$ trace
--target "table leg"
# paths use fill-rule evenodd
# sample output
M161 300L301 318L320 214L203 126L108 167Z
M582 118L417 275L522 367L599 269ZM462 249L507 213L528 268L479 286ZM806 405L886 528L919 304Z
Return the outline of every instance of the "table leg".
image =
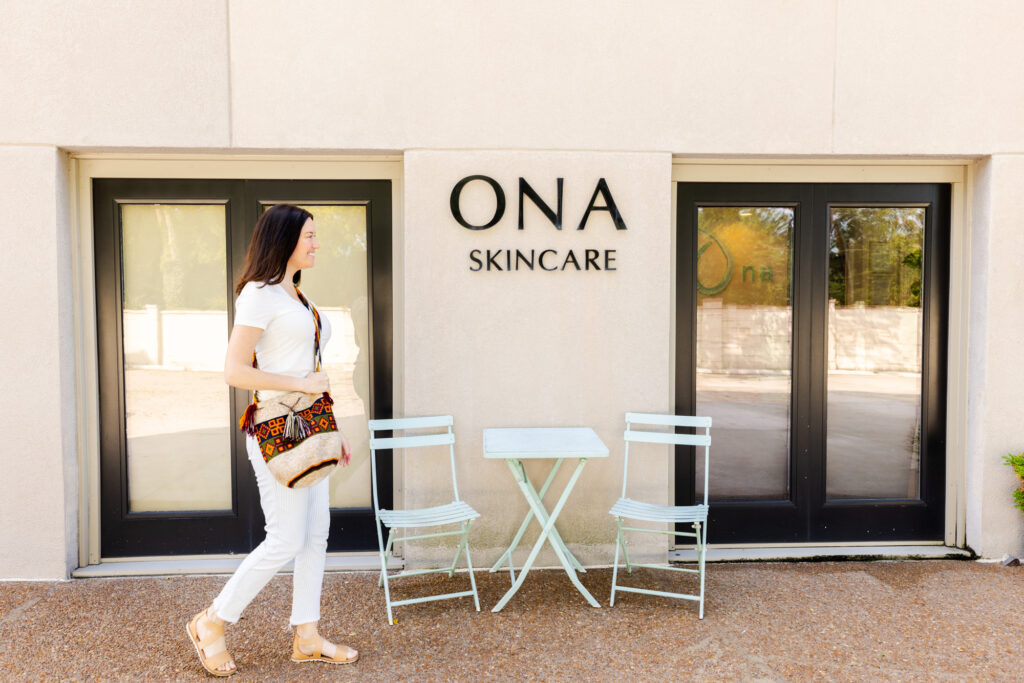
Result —
M512 582L516 581L512 561L512 553L518 546L534 514L531 507L507 550L498 559L490 570L491 573L496 572L502 563L507 559ZM552 533L556 541L579 572L586 573L586 569L582 565L569 550L559 534L557 528L553 528ZM563 459L556 459L538 494L541 499L545 495L561 465ZM518 473L513 468L513 475L518 479ZM543 520L539 523L543 526Z
M572 564L558 543L549 538L555 522L581 473L587 458L580 458L576 468L550 515L544 510L542 502L526 475L521 461L507 461L522 491L538 520L542 522L543 528L520 572L519 577L494 608L492 612L500 611L521 586L545 541L548 541L573 584L592 606L599 608L599 604L581 583Z
M503 561L508 560L509 568L513 583L515 580L515 575L512 566L512 554L520 542L534 514L532 508L530 508L511 544L508 548L490 569L491 574L498 570ZM560 467L562 460L557 458L538 494L543 497L553 480ZM513 475L518 479L518 475L513 467Z
M544 508L542 500L532 486L528 486L526 493L536 514L543 525L543 531L574 585L584 596L592 606L599 608L599 604L580 582L574 567L585 573L585 570L563 542L554 523L579 477L586 462L586 458L580 458L578 464L550 516Z

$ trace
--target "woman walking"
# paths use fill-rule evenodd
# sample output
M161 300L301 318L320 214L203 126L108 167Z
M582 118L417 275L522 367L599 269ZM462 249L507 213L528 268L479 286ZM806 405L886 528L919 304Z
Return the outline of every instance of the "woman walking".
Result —
M312 214L294 205L277 205L268 209L257 222L238 289L235 316L225 363L225 381L231 386L256 391L260 402L283 392L321 393L330 390L327 373L315 371L316 345L325 346L331 334L329 322L324 318L317 342L315 309L297 289L302 269L313 267L318 243ZM306 488L290 488L278 482L268 469L254 435L246 438L247 452L256 476L266 524L266 538L241 564L211 605L191 619L187 630L204 668L214 676L230 676L237 670L226 647L224 625L236 623L244 609L281 567L294 559L293 599L290 624L296 628L291 660L301 662L351 663L359 659L358 651L323 640L317 628L330 518L328 478ZM347 463L351 454L348 442L342 436L340 462Z

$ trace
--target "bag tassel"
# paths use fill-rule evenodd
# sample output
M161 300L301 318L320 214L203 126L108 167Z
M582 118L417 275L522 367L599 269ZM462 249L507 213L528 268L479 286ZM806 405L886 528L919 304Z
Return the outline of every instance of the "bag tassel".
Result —
M323 392L323 393L322 397L325 403L329 405L333 405L334 403L333 399L332 398L328 392Z
M239 421L239 428L245 433L250 436L255 436L255 414L257 406L255 401L246 408L246 409Z
M303 440L312 434L312 429L308 422L300 415L290 410L286 418L285 427L283 438L288 442L295 442Z

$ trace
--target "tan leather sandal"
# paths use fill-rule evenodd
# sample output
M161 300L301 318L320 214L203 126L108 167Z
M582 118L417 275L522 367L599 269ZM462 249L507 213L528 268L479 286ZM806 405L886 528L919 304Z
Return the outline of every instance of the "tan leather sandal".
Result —
M334 658L323 655L322 651L324 640L321 636L315 635L309 638L301 638L296 630L291 661L300 663L311 662L322 662L338 664L348 664L353 663L359 659L359 652L338 644ZM356 652L353 657L345 659L336 658L341 654L342 648ZM301 651L300 647L312 648L313 652L308 655Z
M208 673L217 677L227 677L237 673L237 668L225 672L217 669L224 664L234 660L226 649L216 654L208 656L204 654L205 649L224 637L224 629L223 625L208 619L207 623L210 631L204 640L200 640L198 636L198 621L205 616L207 610L203 610L192 618L187 625L187 632L191 641L195 648L201 664Z

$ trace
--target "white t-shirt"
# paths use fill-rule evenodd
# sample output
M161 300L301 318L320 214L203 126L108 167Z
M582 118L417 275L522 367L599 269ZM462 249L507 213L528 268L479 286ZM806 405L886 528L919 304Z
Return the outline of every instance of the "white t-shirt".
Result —
M255 347L258 368L268 372L296 377L303 377L314 370L314 333L315 325L312 313L299 301L291 297L280 284L266 285L250 281L246 283L236 300L234 324L256 327L264 330ZM331 335L331 327L327 318L321 315L321 354Z

